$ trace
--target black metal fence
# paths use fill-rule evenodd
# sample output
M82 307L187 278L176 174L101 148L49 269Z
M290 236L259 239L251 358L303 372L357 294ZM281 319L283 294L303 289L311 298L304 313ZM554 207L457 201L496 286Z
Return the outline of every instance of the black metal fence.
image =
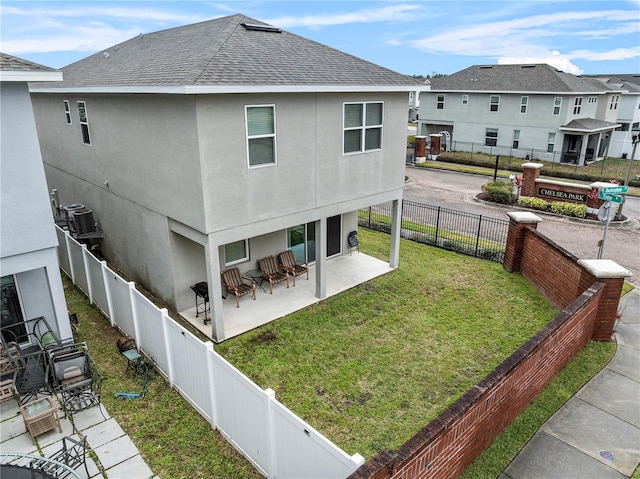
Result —
M402 209L401 237L418 242L469 255L502 263L504 256L509 221L471 213L462 212L438 206L434 206L403 200ZM392 203L386 203L359 210L359 225L370 229L390 233L390 228L392 213Z

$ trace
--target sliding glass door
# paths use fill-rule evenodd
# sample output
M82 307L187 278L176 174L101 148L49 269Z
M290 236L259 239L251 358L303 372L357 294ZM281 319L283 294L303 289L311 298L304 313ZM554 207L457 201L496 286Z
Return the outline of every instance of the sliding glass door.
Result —
M294 252L295 260L302 261L307 261L310 263L314 262L316 258L315 253L315 242L316 234L314 221L306 224L293 227L287 230L287 247ZM338 215L333 217L327 218L327 258L341 253L341 216Z

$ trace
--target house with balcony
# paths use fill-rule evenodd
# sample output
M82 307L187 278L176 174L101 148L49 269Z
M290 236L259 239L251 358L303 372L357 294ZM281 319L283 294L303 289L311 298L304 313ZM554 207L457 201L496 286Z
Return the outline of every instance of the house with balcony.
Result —
M613 132L621 126L618 122L619 107L622 95L629 92L623 85L606 83L594 78L582 77L563 72L547 64L514 64L510 65L475 65L448 76L431 79L431 90L421 93L421 110L417 134L423 136L437 135L440 139L441 149L487 153L493 155L509 155L525 159L583 164L609 155Z
M0 262L1 312L0 323L5 341L29 342L36 341L32 327L38 321L30 321L43 317L50 328L63 340L72 336L57 255L58 240L55 232L42 159L28 86L29 81L62 81L62 72L1 52L0 57L0 162Z
M218 342L399 266L399 206L403 191L408 96L421 87L419 81L240 14L218 19L137 36L63 68L64 80L61 84L30 84L49 188L57 190L61 203L90 205L104 234L100 247L104 257ZM258 288L257 300L244 296L238 309L234 300L225 299L220 272L235 265L242 274L256 273L258 259L290 249L298 260L310 263L310 277L275 285L273 295L263 286ZM358 209L390 201L395 205L388 263L360 254L348 242L349 234L358 228ZM206 326L194 305L197 298L190 286L206 281L210 324Z

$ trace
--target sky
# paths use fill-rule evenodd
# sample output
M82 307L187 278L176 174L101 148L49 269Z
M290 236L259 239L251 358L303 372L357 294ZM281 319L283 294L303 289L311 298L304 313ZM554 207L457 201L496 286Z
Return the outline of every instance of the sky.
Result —
M523 0L519 1L442 0L296 1L265 0L261 1L143 1L139 0L119 1L22 1L0 0L0 51L54 68L60 68L138 35L240 13L407 75L451 74L475 64L546 63L572 74L640 73L640 0L570 1Z

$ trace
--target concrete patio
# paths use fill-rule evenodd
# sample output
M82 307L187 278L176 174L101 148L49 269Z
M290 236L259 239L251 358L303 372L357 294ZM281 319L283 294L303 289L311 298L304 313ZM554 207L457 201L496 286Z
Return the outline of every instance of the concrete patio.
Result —
M223 303L225 338L228 339L290 314L320 301L315 295L315 265L309 265L309 281L305 275L297 276L295 288L291 277L289 290L284 282L274 285L273 294L269 294L269 282L262 283L262 287L258 287L255 301L248 295L240 298L240 308L236 307L235 297L228 297ZM345 255L327 260L325 264L326 272L326 286L327 298L394 270L386 262L355 251L350 255ZM195 306L179 313L182 317L211 339L211 323L204 325L202 313L196 318Z
M81 435L87 438L87 461L88 476L83 467L79 467L74 471L82 478L129 478L146 479L155 477L137 448L114 419L110 417L104 406L90 408L73 415L73 425L58 406L58 411L62 432L55 429L36 436L36 444L33 443L26 429L16 401L11 400L0 404L0 451L4 453L17 453L48 457L62 448L62 438L66 436L77 438ZM98 459L97 463L89 456L89 448L93 451Z

